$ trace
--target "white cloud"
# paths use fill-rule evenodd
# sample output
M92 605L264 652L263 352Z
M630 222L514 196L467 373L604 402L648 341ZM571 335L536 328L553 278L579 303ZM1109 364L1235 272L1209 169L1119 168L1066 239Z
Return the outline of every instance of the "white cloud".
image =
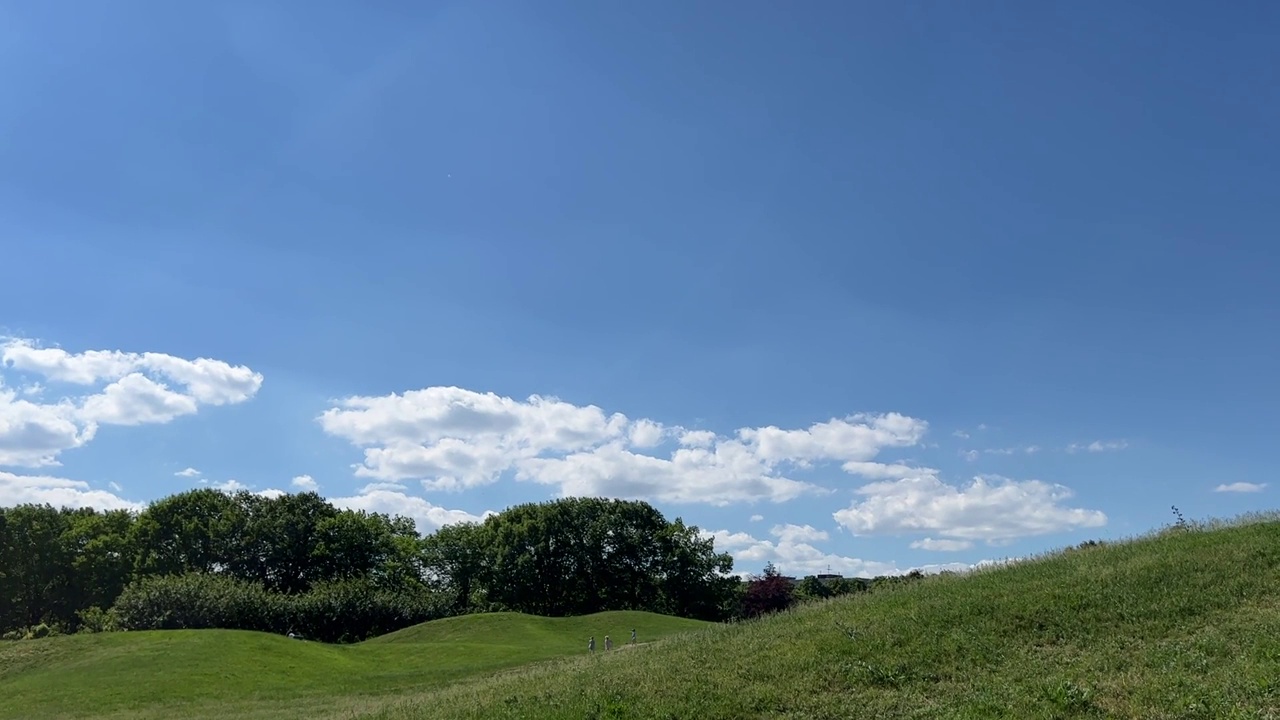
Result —
M914 549L919 549L931 551L950 552L962 551L971 548L973 543L967 540L955 540L924 538L924 539L912 542L909 546Z
M787 477L784 466L803 468L822 461L843 462L846 472L877 478L900 477L928 471L903 465L872 462L881 449L916 444L928 428L925 422L898 414L857 415L815 424L806 429L742 428L729 438L707 431L668 427L648 419L633 420L620 413L607 414L596 406L581 406L535 395L523 401L452 387L435 387L382 397L353 397L342 400L317 418L325 431L363 448L364 462L356 467L356 475L383 482L420 481L427 490L455 490L490 484L509 471L518 480L557 486L562 494L644 498L672 502L728 503L761 500L780 502L824 489ZM679 447L663 453L636 452L660 445L668 437L677 437Z
M319 490L318 483L309 475L304 474L294 477L291 481L292 487L304 492L315 492Z
M196 413L201 405L219 405L242 402L255 395L263 377L246 367L204 358L189 360L159 353L128 353L116 351L88 351L74 354L58 348L42 348L33 340L0 337L0 373L35 373L52 382L84 386L103 386L46 404L20 398L0 380L0 465L34 467L59 465L58 455L66 450L77 448L93 439L99 425L135 425L168 422L178 417ZM38 384L25 384L24 395L38 399L44 389Z
M253 397L261 386L262 376L243 366L233 366L222 361L206 358L190 360L156 352L132 353L116 351L89 351L73 354L59 348L43 348L31 339L8 338L0 347L0 364L24 372L34 372L52 381L88 385L107 380L117 380L139 371L153 372L184 386L191 397L202 404L219 405L243 402Z
M679 439L679 443L684 446L691 447L709 447L716 442L717 436L715 432L704 430L693 430L683 432Z
M1020 482L996 476L978 476L968 487L957 487L945 484L935 477L923 477L868 484L855 491L864 498L833 514L837 522L856 534L893 534L929 532L952 538L996 542L1081 528L1103 526L1108 518L1101 511L1067 507L1061 504L1074 494L1067 488L1034 480Z
M895 413L880 416L858 415L845 419L835 419L800 430L783 430L773 426L752 429L748 428L740 429L737 434L742 441L754 447L756 455L767 463L817 461L822 460L866 461L876 456L881 449L887 447L904 447L918 443L928 428L926 422Z
M209 483L210 487L228 493L250 490L249 486L234 479L230 479L226 481L218 483Z
M800 543L822 541L828 540L830 535L825 531L819 530L809 525L780 524L773 527L770 532L782 542L791 543Z
M433 504L422 498L395 491L375 489L349 497L332 498L328 501L335 507L396 515L413 519L419 532L424 533L432 532L444 525L465 522L477 522L492 514L492 510L476 515L460 510L450 510Z
M994 448L984 450L984 452L988 454L1001 455L1012 455L1017 451L1013 448Z
M664 439L666 432L662 425L646 419L642 419L632 424L629 437L631 446L639 448L649 448L659 445Z
M1096 440L1087 444L1073 443L1067 447L1067 452L1072 453L1083 451L1094 453L1121 450L1128 447L1128 442L1124 440L1108 441L1102 441Z
M108 487L112 490L117 493L122 492L122 488L117 482L112 481L108 483Z
M192 467L188 467L173 474L178 477L188 478L199 477L202 473L198 470Z
M560 458L535 458L519 461L516 479L558 486L563 496L601 496L647 498L676 503L699 502L720 505L749 500L766 499L775 502L783 502L820 489L810 484L776 475L744 445L736 441L723 441L713 449L680 448L668 459L634 453L615 443Z
M979 459L980 455L979 451L973 450L968 450L960 453L963 458L969 462L973 462Z
M962 439L970 439L970 434L963 430L956 430L951 434L955 437Z
M86 397L78 413L81 420L91 423L122 425L157 424L166 423L178 417L196 412L197 404L194 398L173 391L140 373L132 373L105 387L101 393Z
M1024 448L1023 451L1027 454L1035 454L1041 450L1040 446L1032 445Z
M256 493L257 495L268 498L273 499L280 497L287 494L284 490L272 488L266 489Z
M0 466L42 467L59 465L57 457L61 451L82 446L94 438L97 425L80 423L76 417L77 409L70 401L60 401L54 404L39 404L23 399L18 399L16 393L0 385Z
M1229 484L1220 484L1215 488L1215 492L1248 493L1262 492L1267 486L1266 482L1261 484L1244 482L1236 482Z
M735 559L735 574L758 574L768 562L774 563L783 574L799 577L812 574L831 572L848 576L872 577L879 575L895 575L904 572L893 564L843 556L819 550L809 543L781 537L776 543L758 539L746 533L735 533L724 530L710 532L704 531L702 535L714 538L716 550L730 553Z
M764 518L761 514L753 514L749 519L750 522L761 522Z
M21 475L0 471L0 506L11 506L28 503L49 504L55 507L85 508L90 507L102 510L114 510L119 509L140 510L143 505L122 498L110 492L92 489L87 482L47 476Z

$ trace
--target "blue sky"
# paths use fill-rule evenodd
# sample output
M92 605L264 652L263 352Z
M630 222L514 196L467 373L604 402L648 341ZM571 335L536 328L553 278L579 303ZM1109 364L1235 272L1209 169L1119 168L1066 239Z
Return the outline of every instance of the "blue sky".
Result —
M899 3L341 3L0 2L0 246L4 281L0 285L0 501L133 506L195 486L287 491L314 487L343 505L413 515L424 530L520 502L580 493L643 498L715 534L744 570L884 572L1018 556L1090 538L1131 536L1172 520L1170 504L1197 518L1271 508L1280 309L1280 144L1276 143L1279 7L1272 3L903 4Z

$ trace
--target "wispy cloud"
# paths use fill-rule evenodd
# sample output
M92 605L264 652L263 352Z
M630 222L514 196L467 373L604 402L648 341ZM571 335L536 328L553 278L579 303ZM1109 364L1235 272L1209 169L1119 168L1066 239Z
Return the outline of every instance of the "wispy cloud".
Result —
M919 549L931 551L948 552L953 552L966 550L972 547L973 542L965 540L954 540L944 539L924 538L924 539L912 542L909 546L914 549Z
M190 467L184 469L173 474L178 477L189 478L198 477L202 474L200 470Z
M1116 440L1106 441L1096 440L1087 444L1075 443L1070 444L1066 449L1068 453L1074 453L1082 451L1093 453L1122 450L1128 447L1128 442L1124 440Z
M970 439L970 434L963 430L956 430L951 434L955 437L962 439Z

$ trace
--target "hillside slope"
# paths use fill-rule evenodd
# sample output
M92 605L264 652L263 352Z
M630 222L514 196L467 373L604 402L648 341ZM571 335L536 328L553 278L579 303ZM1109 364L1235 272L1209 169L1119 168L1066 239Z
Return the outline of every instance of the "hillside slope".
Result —
M394 720L433 718L813 718L1011 718L1200 718L1221 720L1280 718L1280 525L1274 517L1210 530L1169 530L1144 540L1068 551L1046 558L957 577L933 578L893 590L811 606L762 621L678 637L636 651L595 658L579 658L424 693L397 706L372 711L366 717Z
M0 643L0 718L125 717L223 717L306 718L354 712L379 706L380 698L547 659L586 652L586 639L594 633L601 647L605 633L622 642L636 628L639 640L648 641L706 627L708 623L641 612L611 612L573 618L544 618L512 613L462 616L426 623L359 644L343 646L306 642L256 632L211 630L134 632L67 636L34 641Z

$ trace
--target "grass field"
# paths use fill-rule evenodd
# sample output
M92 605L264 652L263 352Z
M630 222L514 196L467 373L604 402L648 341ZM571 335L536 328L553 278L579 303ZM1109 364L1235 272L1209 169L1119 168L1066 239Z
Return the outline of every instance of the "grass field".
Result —
M306 642L255 632L213 630L157 631L64 636L33 641L0 643L0 718L191 718L214 717L279 718L341 717L378 707L387 698L546 659L585 653L587 638L594 634L600 651L607 633L618 643L628 640L633 627L642 643L705 627L707 623L640 612L611 612L576 618L543 618L513 613L462 616L426 623L359 644L343 646Z
M639 614L606 614L589 618L554 620L509 615L475 616L431 623L349 648L320 646L250 633L204 632L138 633L50 639L0 646L0 717L351 717L408 720L427 718L973 718L1165 718L1246 719L1280 718L1280 524L1270 517L1213 528L1163 532L1147 539L1071 551L960 577L935 577L895 589L807 606L769 619L722 627ZM626 637L633 622L644 637L672 637L622 652L586 657L581 644L586 635Z

